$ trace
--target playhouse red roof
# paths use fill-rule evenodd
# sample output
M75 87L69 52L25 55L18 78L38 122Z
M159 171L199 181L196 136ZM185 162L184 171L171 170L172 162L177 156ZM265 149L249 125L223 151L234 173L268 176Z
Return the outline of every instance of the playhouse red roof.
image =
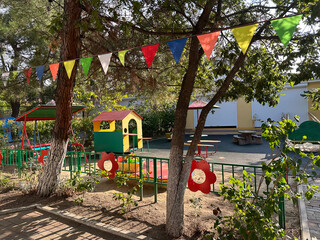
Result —
M108 121L121 120L121 121L126 117L132 112L140 118L142 119L142 117L134 111L132 110L125 110L121 111L112 111L106 112L108 111L103 112L91 121Z

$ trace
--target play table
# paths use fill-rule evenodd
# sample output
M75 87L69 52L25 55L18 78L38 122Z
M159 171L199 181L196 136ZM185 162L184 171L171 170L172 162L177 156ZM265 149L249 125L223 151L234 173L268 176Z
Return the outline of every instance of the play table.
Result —
M217 143L222 142L219 140L200 140L198 144L197 143L198 150L199 151L194 154L197 155L205 159L211 155L215 154L217 151ZM206 149L206 150L205 154L201 152L201 147L205 147ZM190 146L192 140L189 140L184 144ZM207 149L211 147L213 148L213 151L211 152Z

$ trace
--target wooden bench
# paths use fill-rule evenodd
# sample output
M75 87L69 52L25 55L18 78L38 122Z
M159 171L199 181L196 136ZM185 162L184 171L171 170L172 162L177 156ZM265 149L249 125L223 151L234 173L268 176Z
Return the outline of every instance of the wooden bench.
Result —
M252 135L252 141L253 139L252 143L255 144L262 144L262 136L260 135Z
M237 135L233 135L233 142L235 143L239 143L240 140L245 140L244 137Z

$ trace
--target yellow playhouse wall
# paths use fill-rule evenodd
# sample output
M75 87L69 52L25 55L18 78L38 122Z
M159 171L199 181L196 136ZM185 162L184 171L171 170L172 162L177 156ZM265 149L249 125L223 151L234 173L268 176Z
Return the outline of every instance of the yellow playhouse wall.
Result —
M194 115L194 110L188 110L187 114L186 125L186 129L194 129L194 120L195 122Z
M320 110L313 110L312 107L312 102L310 101L308 101L308 112L313 114L314 115L319 119L320 119ZM320 88L320 81L316 81L318 82L308 82L308 90L311 90L315 88ZM310 116L309 115L309 120L311 120Z
M246 103L244 99L245 98L239 98L237 102L237 117L238 129L254 129L254 122L252 119L252 108L251 103Z
M132 112L127 116L127 117L123 119L122 124L122 129L124 136L123 137L123 150L124 152L128 152L129 150L129 136L124 135L127 133L124 132L125 128L127 128L127 132L128 134L129 128L129 124L130 120L134 119L136 121L137 125L137 134L138 144L138 148L142 148L143 147L142 134L142 119Z
M101 121L95 121L94 123L93 121L94 131L95 132L114 132L115 130L115 121L108 121L110 126L110 128L108 129L104 129L102 130L100 129Z

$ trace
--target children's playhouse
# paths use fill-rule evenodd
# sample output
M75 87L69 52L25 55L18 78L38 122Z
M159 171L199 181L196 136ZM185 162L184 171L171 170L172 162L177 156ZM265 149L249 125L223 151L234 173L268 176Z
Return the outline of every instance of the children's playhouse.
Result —
M142 124L142 117L133 110L125 110L123 111L117 111L103 112L95 118L93 119L94 133L94 148L96 152L105 152L126 153L135 148L143 149Z

